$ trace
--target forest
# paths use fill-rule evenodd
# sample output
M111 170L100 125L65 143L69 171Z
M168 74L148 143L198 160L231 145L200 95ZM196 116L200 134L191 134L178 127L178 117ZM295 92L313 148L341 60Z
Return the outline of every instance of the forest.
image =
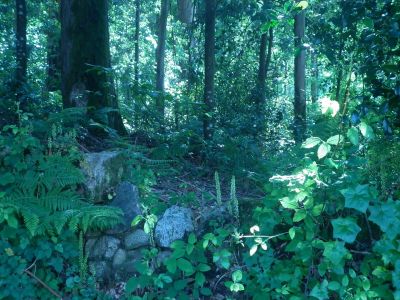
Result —
M156 299L215 299L296 300L309 299L400 300L400 0L0 0L0 299L105 299L147 300Z

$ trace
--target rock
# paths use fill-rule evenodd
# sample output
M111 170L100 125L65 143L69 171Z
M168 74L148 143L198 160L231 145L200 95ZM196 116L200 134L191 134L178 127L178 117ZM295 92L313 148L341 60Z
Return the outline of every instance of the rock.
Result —
M176 240L183 239L186 232L190 232L194 230L193 219L193 215L190 209L177 206L173 206L166 210L162 217L158 222L156 226L155 233L155 238L158 245L162 247L170 247L171 243Z
M86 179L85 185L91 199L98 203L103 201L103 197L107 189L109 189L117 185L121 180L124 170L126 164L126 160L121 152L115 151L106 151L102 152L85 154L81 166Z
M126 261L127 257L127 255L126 251L122 249L118 249L113 258L113 262L112 264L113 268L118 268L123 265Z
M131 261L135 261L140 260L143 258L143 255L141 250L130 250L132 251L127 251L127 260Z
M157 256L157 265L160 266L161 266L163 262L171 256L172 252L168 250L164 250L166 251L160 251Z
M89 252L90 257L93 258L100 258L111 259L114 255L118 249L121 242L120 240L114 237L110 236L103 236L98 239L92 247L91 255Z
M137 215L141 214L139 194L138 188L134 185L126 181L119 184L116 189L116 195L112 202L108 205L119 208L123 211L124 215L123 219L123 223L119 225L112 229L113 232L122 232L127 231L131 229L131 222Z
M124 239L125 247L127 250L131 250L150 245L149 244L149 235L147 234L142 230L137 230L133 232L128 234Z
M95 261L97 262L93 262L89 263L89 270L93 273L94 273L97 278L105 278L109 277L110 273L110 269L107 263L108 262L102 261Z

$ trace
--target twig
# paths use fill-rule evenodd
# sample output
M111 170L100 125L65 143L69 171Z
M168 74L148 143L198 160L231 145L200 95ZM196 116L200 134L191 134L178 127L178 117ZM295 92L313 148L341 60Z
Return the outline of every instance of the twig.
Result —
M222 280L223 279L229 275L230 274L237 270L242 269L242 268L243 267L239 266L235 268L231 270L230 270L222 275L221 275L217 281L214 285L212 289L214 292L216 288Z
M61 295L60 295L51 288L39 278L37 276L27 269L23 271L33 278L42 285L52 294L58 298L62 300L62 299ZM34 265L32 265L28 268L30 268Z
M369 255L373 253L366 251L364 251L350 250L351 254L352 253L364 255Z

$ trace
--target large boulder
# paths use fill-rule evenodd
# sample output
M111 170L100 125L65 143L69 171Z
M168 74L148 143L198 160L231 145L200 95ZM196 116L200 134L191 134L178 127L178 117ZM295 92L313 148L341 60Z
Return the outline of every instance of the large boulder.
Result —
M85 186L90 198L96 203L103 202L104 196L108 190L116 186L121 180L126 169L126 159L124 154L119 151L103 151L105 152L89 153L84 154L83 160L81 163L81 167L84 173L86 179Z
M162 217L158 222L155 229L155 239L158 245L162 247L170 247L171 243L176 240L183 239L186 233L194 231L193 217L193 213L189 208L185 208L177 206L172 206L166 210Z

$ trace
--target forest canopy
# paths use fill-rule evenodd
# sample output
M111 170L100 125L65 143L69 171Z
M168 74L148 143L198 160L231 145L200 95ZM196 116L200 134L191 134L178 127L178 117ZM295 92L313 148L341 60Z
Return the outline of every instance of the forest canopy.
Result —
M1 0L0 5L0 299L400 299L400 4L398 0L45 0Z

